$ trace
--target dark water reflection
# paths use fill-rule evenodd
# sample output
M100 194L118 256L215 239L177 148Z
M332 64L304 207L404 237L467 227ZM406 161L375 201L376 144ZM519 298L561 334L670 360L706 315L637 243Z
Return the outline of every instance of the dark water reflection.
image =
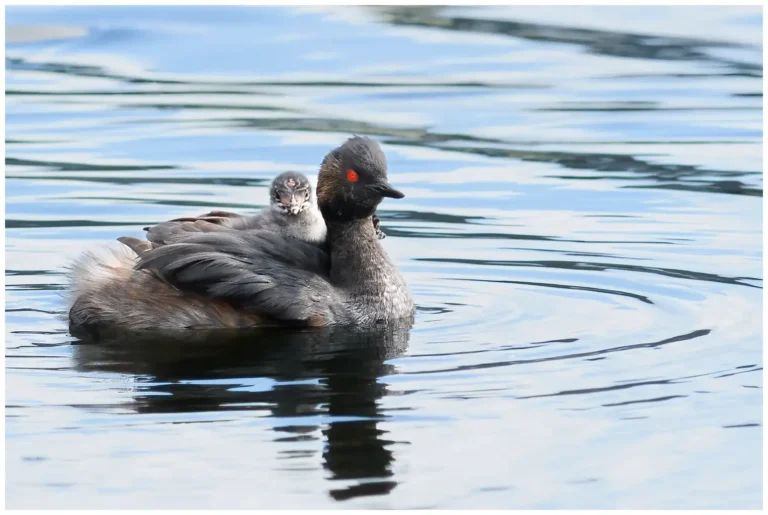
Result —
M322 426L322 434L325 447L322 456L300 451L299 456L318 460L331 474L329 479L366 480L361 484L329 490L332 497L341 500L361 496L388 493L397 483L385 480L393 475L389 467L394 458L385 431L377 428L377 423L388 416L379 407L379 399L386 394L386 387L377 381L379 377L392 374L395 368L385 362L402 354L407 348L410 323L369 330L338 328L307 331L257 331L246 333L213 333L115 336L97 338L86 337L77 344L73 357L78 371L129 374L139 378L130 407L138 413L167 413L256 410L280 418L308 417L325 414L336 420ZM295 442L318 439L319 425L302 424L274 426L277 442ZM275 387L263 389L237 385L244 377L275 381ZM289 460L296 455L294 451L282 451L281 459Z
M104 508L754 508L762 505L762 13L754 7L477 8L445 7L292 8L95 6L10 8L6 12L6 490L9 507ZM324 153L355 132L377 138L389 158L390 178L407 196L379 207L387 251L404 273L417 302L416 324L361 333L342 330L224 334L78 337L67 332L64 265L76 255L156 222L215 209L255 212L267 203L267 184L287 168L314 175Z

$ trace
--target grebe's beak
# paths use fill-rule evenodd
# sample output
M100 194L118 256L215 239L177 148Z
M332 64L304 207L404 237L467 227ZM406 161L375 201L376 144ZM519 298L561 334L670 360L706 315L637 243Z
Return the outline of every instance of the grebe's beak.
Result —
M372 190L376 192L382 196L396 199L400 199L405 196L402 192L394 188L386 181L382 180L375 183L369 186Z

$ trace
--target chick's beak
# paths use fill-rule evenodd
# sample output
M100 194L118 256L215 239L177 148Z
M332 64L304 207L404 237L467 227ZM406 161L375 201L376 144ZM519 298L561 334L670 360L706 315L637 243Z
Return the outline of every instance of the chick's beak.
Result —
M290 214L298 214L301 210L302 203L298 196L291 192L280 193L280 201Z

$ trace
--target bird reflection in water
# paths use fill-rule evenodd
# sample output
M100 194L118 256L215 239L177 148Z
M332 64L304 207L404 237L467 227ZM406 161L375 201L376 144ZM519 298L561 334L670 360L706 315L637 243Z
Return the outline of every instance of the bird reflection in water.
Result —
M238 410L268 410L271 416L281 418L323 415L333 418L322 431L324 438L323 467L330 472L330 480L360 480L350 487L330 489L329 493L334 499L344 500L362 496L387 494L396 487L391 468L394 457L384 431L378 428L378 422L385 418L378 401L388 392L378 378L395 373L395 367L385 361L400 355L407 349L411 320L368 329L332 327L308 330L261 330L233 333L219 331L187 333L183 335L81 335L74 354L77 369L84 372L107 372L133 375L138 382L130 407L139 413L178 413ZM316 423L286 425L273 428L281 434L276 440L286 442L312 440L319 428ZM254 388L232 386L249 379L278 381L274 387Z

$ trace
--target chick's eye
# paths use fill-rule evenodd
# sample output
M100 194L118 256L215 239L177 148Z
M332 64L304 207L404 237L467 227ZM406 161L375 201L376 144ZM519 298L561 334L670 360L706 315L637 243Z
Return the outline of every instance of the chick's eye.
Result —
M359 178L358 174L354 170L350 169L346 171L347 175L347 179L352 182L356 182Z

